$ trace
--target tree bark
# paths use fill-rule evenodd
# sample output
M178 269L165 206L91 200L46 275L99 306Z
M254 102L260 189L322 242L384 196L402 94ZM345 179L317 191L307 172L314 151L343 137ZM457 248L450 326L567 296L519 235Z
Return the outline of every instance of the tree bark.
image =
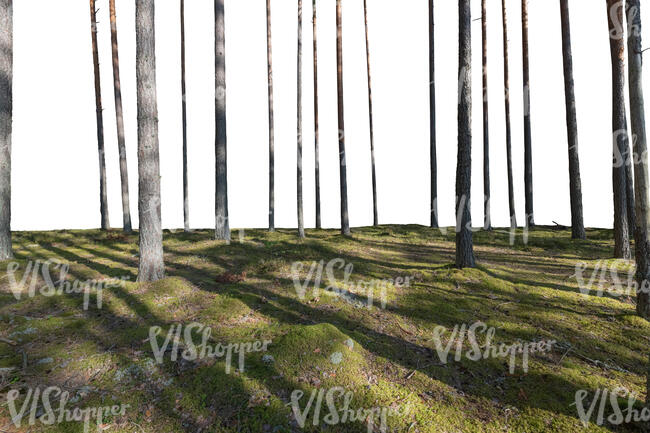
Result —
M483 99L483 166L484 200L484 230L492 230L491 221L490 198L490 176L489 153L489 120L488 75L488 44L486 0L482 0L481 4L482 12L482 63L483 69L482 73Z
M522 0L522 47L523 69L523 85L524 107L524 168L526 227L534 227L533 183L532 150L531 117L530 94L529 52L528 33L528 0Z
M508 43L507 17L506 6L506 0L502 0L503 35L504 70L504 85L506 128L506 142L507 164L508 190L510 218L510 225L513 229L517 227L515 204L513 176L512 157L511 121L510 106L509 81L509 66Z
M318 96L318 71L317 38L317 7L316 0L313 0L313 55L314 91L314 111L315 155L315 194L316 216L316 229L322 229L321 214L320 180L319 134L319 119Z
M305 238L303 207L302 162L303 164L302 147L302 0L298 0L298 38L297 69L297 206L298 232L300 239Z
M457 268L475 267L471 221L471 142L472 138L471 127L471 111L472 107L471 86L471 0L459 0L459 75L458 138L458 149L456 183L456 213L457 217L456 238L456 264Z
M368 23L367 0L364 0L364 19L365 31L366 51L368 86L369 116L369 132L370 136L371 158L372 180L373 202L373 226L379 226L378 217L377 192L376 171L375 158L374 135L373 109L371 72L370 57L369 40Z
M229 241L231 238L229 225L227 179L227 142L226 119L226 75L225 52L225 19L224 0L215 0L215 118L216 132L215 149L216 157L215 161L216 183L215 212L216 222L215 239Z
M273 93L272 50L272 30L271 7L271 0L266 0L267 36L267 55L268 77L268 107L269 129L269 231L275 231L275 193L275 180L274 171L275 167L274 142L274 116Z
M138 139L139 208L139 236L140 256L138 281L148 282L163 279L165 270L163 256L161 213L160 165L159 158L158 119L156 81L155 36L155 0L136 0L136 67L137 89Z
M439 228L437 197L437 158L436 141L437 137L436 126L436 102L435 79L435 33L434 10L434 0L429 0L429 82L430 104L430 179L431 183L430 218L430 224L432 228Z
M577 239L586 239L583 218L583 213L581 183L578 143L578 136L576 106L574 84L570 24L570 17L568 0L560 0L562 39L565 93L566 117L568 145L570 199L572 222L572 238Z
M607 0L610 49L612 69L612 105L613 109L612 118L613 140L613 182L614 216L615 254L616 258L631 259L628 219L626 167L628 155L626 151L627 135L627 125L624 94L624 50L623 29L619 28L623 20L623 8L621 0Z
M100 77L99 58L98 54L97 31L95 0L90 0L91 28L91 34L93 58L96 110L97 138L98 144L100 182L100 201L101 229L105 230L110 227L107 196L107 187L104 140L103 117Z
M184 230L190 232L189 211L189 197L188 174L187 139L187 115L186 92L186 64L185 60L186 56L185 37L185 0L180 0L180 7L181 31L181 80L182 102L182 114L183 154L183 200Z
M338 118L339 138L340 188L341 212L341 233L345 236L350 236L351 232L349 224L347 186L347 178L345 144L344 110L343 61L342 28L342 13L341 0L336 0L336 7L337 43L337 93Z
M121 187L123 218L123 230L129 234L132 230L128 174L128 170L125 140L122 99L121 90L120 73L116 15L115 0L109 0L111 32L113 72L117 135L120 165Z
M13 259L11 233L11 159L12 137L13 93L12 91L13 74L13 0L0 0L0 260Z

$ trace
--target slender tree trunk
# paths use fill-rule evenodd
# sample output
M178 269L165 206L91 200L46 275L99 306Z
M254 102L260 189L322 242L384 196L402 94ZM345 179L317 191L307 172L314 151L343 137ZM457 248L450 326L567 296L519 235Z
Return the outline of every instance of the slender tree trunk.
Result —
M578 145L578 135L573 70L570 24L570 17L568 0L560 0L562 39L565 93L566 117L568 144L570 195L572 222L572 238L577 239L586 239L583 218L583 213L581 183L580 167Z
M635 208L634 177L630 144L629 137L625 142L625 151L627 156L625 168L626 182L627 215L628 217L628 228L630 240L633 240L635 235L634 231L636 226L635 219L636 212Z
M298 228L298 233L300 238L305 238L303 207L302 162L303 164L302 147L302 60L302 0L298 0L298 38L297 69L297 206Z
M486 0L482 0L481 4L482 10L482 63L483 69L482 73L483 97L483 170L484 192L484 230L491 230L490 189L489 143L489 114L488 81L488 45Z
M136 68L137 90L138 140L139 207L139 236L140 256L138 280L143 282L156 281L164 277L165 270L163 256L161 213L160 166L159 159L158 120L156 81L155 38L155 0L136 0Z
M95 0L90 0L91 28L91 34L94 72L95 88L96 110L97 133L99 161L100 181L100 202L101 224L102 231L110 227L107 196L107 187L104 140L102 99L101 94L100 74L97 37L97 28Z
M318 97L318 72L317 39L317 7L316 0L313 0L313 55L314 91L314 111L315 155L315 191L316 213L316 229L322 229L321 216L320 180L319 136L319 120Z
M230 234L228 208L227 167L227 142L226 119L226 75L225 52L225 19L224 0L215 0L215 90L216 96L215 113L216 135L215 147L216 159L216 183L215 214L216 220L215 239L230 241Z
M503 34L504 71L505 114L506 120L506 142L507 164L508 190L509 201L510 221L511 228L517 228L515 204L513 176L511 126L510 104L509 81L509 67L508 44L507 16L506 7L506 0L502 0Z
M436 139L436 103L435 80L435 35L434 12L434 0L429 0L429 73L430 113L430 173L431 187L430 216L430 224L432 228L438 228L439 224L438 219L437 190L437 162Z
M0 261L13 258L11 235L11 158L12 136L12 109L13 95L12 91L13 77L13 0L0 0L0 125Z
M634 143L635 165L634 169L635 181L636 226L635 233L636 273L637 286L643 290L637 290L637 311L640 316L650 320L650 250L648 230L650 226L650 211L648 202L649 188L647 147L647 137L645 125L645 114L642 75L642 67L643 63L641 29L640 0L627 0L626 7L628 30L629 86L630 108L630 117L632 132L636 139Z
M342 23L341 0L336 0L337 49L337 99L338 111L339 145L340 179L341 218L341 231L344 236L350 236L351 232L349 224L348 209L347 184L346 156L345 149L344 103L343 66Z
M373 201L373 226L379 226L378 217L377 194L375 155L374 138L373 106L372 97L372 87L371 74L370 57L368 23L367 4L367 0L364 0L364 20L365 28L366 50L368 84L369 116L369 129L370 137L371 157L372 179Z
M180 0L180 7L181 31L181 81L182 101L183 157L183 201L184 223L184 231L190 232L189 211L189 197L188 174L187 147L187 115L186 92L186 64L185 59L186 55L185 40L185 0Z
M621 0L607 0L610 49L612 68L612 88L613 106L612 120L614 156L613 167L614 228L615 242L615 257L627 259L631 258L628 221L626 167L626 160L629 156L626 151L628 137L624 93L624 51L624 40L623 29L619 28L623 22L623 6Z
M121 186L123 218L123 230L129 234L132 230L128 176L128 170L125 141L121 88L118 44L115 0L109 0L110 15L112 50L115 107L119 157L120 163Z
M267 36L267 55L268 77L268 107L269 129L269 231L275 231L275 199L275 180L274 171L275 167L274 142L274 115L273 92L272 51L272 31L271 8L271 0L266 0Z
M528 33L528 0L522 0L522 46L523 68L523 84L524 106L524 161L525 199L526 221L526 227L534 227L533 184L532 151L531 117L530 94L529 52Z
M456 238L456 267L462 268L475 266L471 220L471 142L472 138L471 127L471 111L472 107L471 84L471 0L459 0L459 74L458 139L458 151L456 181L456 195L457 199L456 212L457 217Z

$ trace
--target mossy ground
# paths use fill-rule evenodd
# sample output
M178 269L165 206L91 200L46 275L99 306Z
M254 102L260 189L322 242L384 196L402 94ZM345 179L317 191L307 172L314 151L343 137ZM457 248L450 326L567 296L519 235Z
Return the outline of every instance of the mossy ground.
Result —
M44 427L40 424L15 429L11 424L5 395L11 389L57 386L79 396L78 407L130 404L125 414L104 421L111 432L366 432L365 422L314 426L312 411L303 430L297 427L288 403L293 390L303 390L302 409L312 390L339 386L354 393L352 408L393 407L409 410L388 420L389 428L401 432L531 432L636 431L638 426L591 426L584 428L573 405L576 391L624 386L644 401L650 324L635 315L634 300L626 296L581 295L574 275L577 263L587 263L586 279L601 260L611 260L613 246L611 230L588 230L588 241L571 241L569 231L541 227L531 231L525 244L519 231L512 246L508 231L477 232L474 238L478 269L454 269L454 234L417 226L383 226L355 229L352 238L343 238L334 230L311 230L301 242L293 230L247 230L229 245L213 240L211 231L165 232L164 241L167 279L153 284L137 284L137 235L95 231L24 232L13 234L19 279L30 261L53 259L70 264L69 279L129 278L125 285L104 290L101 310L91 298L90 308L84 311L82 295L15 297L9 289L8 262L0 263L0 336L17 344L0 343L0 368L14 369L0 377L0 431L83 432L83 424L73 423ZM454 349L447 364L440 363L433 340L434 327L480 322L496 328L496 342L555 340L561 343L554 350L532 356L527 374L519 366L512 375L503 359L453 361ZM224 359L154 363L148 328L195 322L211 327L213 344L272 339L268 353L248 353L243 374L234 365L228 375ZM409 287L387 286L385 309L376 298L372 309L325 294L315 295L309 288L303 298L298 296L292 275L292 262L304 262L303 278L312 262L337 258L354 265L351 281L412 277Z

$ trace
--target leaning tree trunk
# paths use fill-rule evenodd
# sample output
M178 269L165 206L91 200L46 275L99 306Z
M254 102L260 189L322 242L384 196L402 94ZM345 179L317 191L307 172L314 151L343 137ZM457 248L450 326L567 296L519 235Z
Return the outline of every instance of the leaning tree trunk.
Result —
M231 241L228 213L227 168L227 142L226 119L226 76L225 53L225 19L224 0L215 0L215 114L216 136L215 144L216 162L215 216L216 222L215 239Z
M436 138L436 103L435 80L435 35L434 12L434 0L429 0L429 82L430 104L430 177L431 184L430 217L430 226L437 229L439 225L438 218L437 193L437 161Z
M508 190L510 218L510 225L513 229L517 227L515 204L513 176L511 127L510 103L509 82L509 66L508 43L507 18L506 7L506 0L502 0L503 35L504 70L504 84L505 106L506 128L506 142L507 164Z
M626 151L627 143L627 125L624 92L624 40L623 29L619 27L623 20L623 9L621 0L607 0L607 6L611 61L612 65L612 95L613 99L612 106L613 151L614 155L613 168L614 227L615 245L615 257L626 259L631 258L628 221L626 167L626 160L629 156Z
M566 118L568 142L569 173L570 191L570 198L572 222L572 238L577 239L586 239L583 218L583 213L581 183L578 143L578 135L575 93L574 86L569 7L568 0L560 0L561 23L562 33L562 44L564 73Z
M472 138L471 129L471 111L472 107L471 82L471 0L459 0L459 73L458 140L458 151L456 181L456 213L457 217L456 238L456 267L462 268L475 266L471 221L471 142Z
M302 162L303 164L302 147L302 0L298 0L298 37L297 68L297 206L298 228L298 233L300 238L305 238L303 207Z
M120 165L121 187L123 218L123 230L129 234L132 230L129 190L128 171L125 141L121 88L119 58L116 17L115 0L109 0L112 52L115 106L118 146Z
M523 69L523 85L524 107L524 169L525 197L526 227L531 227L535 226L534 219L533 192L532 146L531 127L530 85L529 61L528 26L528 0L522 0L522 47Z
M336 3L337 47L337 94L339 141L340 182L341 218L341 231L344 236L350 236L351 234L349 223L348 210L347 181L347 176L345 146L344 106L343 93L343 58L342 35L342 21L341 0L337 0Z
M157 101L156 80L154 0L136 0L136 68L137 90L138 143L139 205L139 243L140 251L138 281L149 282L158 280L164 277L164 270L161 217L161 200Z
M93 58L94 75L96 110L97 138L98 142L99 165L100 177L100 200L101 228L104 230L108 229L110 225L109 220L107 194L107 186L104 141L103 118L103 114L101 93L100 74L98 50L97 37L97 28L95 0L90 0L91 28L91 34Z
M373 226L379 226L378 217L377 194L376 169L375 163L374 130L373 114L372 91L370 56L368 26L367 0L364 0L364 19L365 29L366 51L368 86L369 116L369 130L370 136L371 158L372 179L373 201Z
M319 145L319 120L318 97L318 67L317 44L317 7L316 0L313 0L313 54L314 94L314 123L315 145L315 194L316 216L316 229L322 229L321 216L320 180L320 168Z
M489 109L488 86L488 45L486 0L482 0L481 4L482 14L481 20L482 22L482 63L483 69L482 73L483 99L483 170L484 192L484 230L491 230L490 190L489 148Z
M190 231L189 212L189 197L188 174L187 147L187 115L186 92L186 66L185 59L186 55L185 38L185 0L180 0L180 7L181 33L181 81L182 103L182 113L183 167L183 201L184 229L186 232Z
M269 130L269 231L275 231L275 193L275 178L274 173L275 165L274 161L275 157L274 152L274 117L273 94L272 52L272 31L271 8L271 0L266 0L267 36L267 56L268 78L268 108Z
M12 0L0 0L0 124L0 260L6 260L13 257L11 235L11 158L12 136L12 107L13 95L12 91L13 77L13 7Z

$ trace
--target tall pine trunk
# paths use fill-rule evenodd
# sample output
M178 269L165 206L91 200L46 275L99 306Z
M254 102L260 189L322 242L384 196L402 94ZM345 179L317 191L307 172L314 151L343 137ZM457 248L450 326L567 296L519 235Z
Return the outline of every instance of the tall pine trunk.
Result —
M481 18L482 24L482 61L483 111L483 166L484 200L484 230L491 230L490 189L489 142L489 120L488 75L488 50L487 17L487 11L486 6L487 0L481 0L481 6L482 14Z
M298 37L297 68L297 206L298 232L300 239L305 237L304 225L303 204L302 165L303 161L302 150L302 66L302 0L298 0Z
M112 52L112 56L116 121L121 182L122 209L123 211L123 230L129 234L132 230L129 190L128 171L125 140L122 99L121 90L120 73L116 15L115 0L109 0Z
M190 231L189 212L189 197L188 174L187 141L187 115L186 92L186 64L185 59L186 55L185 38L185 0L180 0L181 40L181 81L182 103L182 134L183 146L182 150L183 154L183 203L184 229L186 232Z
M347 170L346 165L345 142L344 107L343 63L342 19L341 0L336 0L337 50L337 93L339 148L340 178L340 196L341 204L340 208L341 214L341 233L345 236L350 236L351 232L349 224L347 186Z
M372 180L373 202L373 226L379 226L378 217L377 192L375 156L374 135L373 108L372 95L372 87L371 74L370 57L368 23L367 0L364 0L364 19L365 31L366 51L368 86L369 116L369 132L370 136L371 158Z
M0 260L6 260L13 257L11 235L11 166L13 94L12 90L13 80L13 0L0 0Z
M624 74L624 39L623 30L620 26L623 21L623 9L621 0L607 0L607 6L610 48L612 71L612 106L613 110L612 117L613 143L613 183L614 217L615 257L626 259L631 258L628 219L628 209L626 169L628 155L626 151L628 137L624 93L624 85L625 81Z
M216 174L215 205L215 216L216 222L215 239L230 241L231 237L229 225L227 175L227 142L226 119L226 75L225 52L225 19L224 0L215 0L215 121L216 130L215 149L215 170Z
M321 214L320 180L319 134L319 119L318 96L318 77L317 32L317 7L316 0L313 0L313 60L314 94L314 123L315 145L315 194L316 216L316 229L322 229Z
M471 142L472 138L471 127L471 111L472 107L471 84L471 0L459 0L459 59L458 72L459 85L458 128L458 149L456 183L456 213L457 217L456 236L456 267L462 268L475 266L471 221Z
M579 155L576 107L573 72L573 66L571 40L570 25L570 17L568 0L560 0L562 39L565 93L566 117L568 145L570 199L572 223L572 238L577 239L585 239L586 237L584 226Z
M99 166L100 182L100 203L101 225L102 230L107 230L110 226L108 210L106 169L105 158L103 119L102 99L101 94L100 73L98 49L97 36L97 28L95 0L90 0L91 35L93 59L96 112L97 139L98 143Z
M533 192L532 144L531 123L530 88L529 57L528 28L528 0L522 0L522 47L523 69L523 85L524 107L524 173L525 195L526 227L531 227L535 226L534 219Z
M430 180L430 192L431 196L430 203L430 226L437 229L439 225L438 216L437 193L437 161L436 138L436 102L435 79L435 35L434 12L434 0L429 0L429 83L430 105Z
M503 39L504 67L504 85L506 128L506 143L507 165L508 189L510 220L511 228L517 228L515 205L513 175L512 152L512 142L510 104L509 73L508 36L507 23L506 0L502 0Z
M136 69L137 91L138 141L139 207L139 242L140 252L138 281L147 282L156 281L164 277L163 245L162 240L160 172L158 130L158 117L156 83L155 36L155 0L136 0Z
M275 136L274 131L274 116L273 93L272 51L272 31L271 8L271 0L266 0L267 37L267 58L268 80L268 108L269 130L269 231L275 231L275 180L274 171L275 167L274 140Z

